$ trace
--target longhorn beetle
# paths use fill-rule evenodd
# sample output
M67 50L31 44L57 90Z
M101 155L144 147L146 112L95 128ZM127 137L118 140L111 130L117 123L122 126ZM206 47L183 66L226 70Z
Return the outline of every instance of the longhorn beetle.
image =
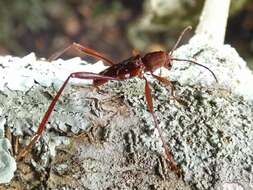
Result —
M149 83L146 77L145 78L145 73L149 73L155 78L166 86L170 86L171 92L172 97L180 103L183 104L183 101L176 97L174 93L175 88L172 82L166 78L154 74L154 71L162 67L164 67L169 70L172 68L172 61L185 61L203 67L209 71L213 76L217 83L218 81L214 73L207 67L194 61L185 59L175 58L172 55L174 51L177 47L182 38L186 31L191 29L190 25L181 32L181 33L178 39L173 47L170 52L164 51L157 51L148 53L143 56L140 55L137 51L133 51L133 55L129 58L118 63L113 62L113 61L102 54L92 49L83 46L77 43L74 43L63 50L56 53L48 60L53 60L57 58L61 55L68 50L73 48L85 53L97 59L101 59L111 66L97 74L90 72L75 72L70 74L64 82L50 104L42 119L36 132L32 137L30 142L25 148L21 150L16 159L19 160L25 156L42 134L56 103L57 102L65 87L71 78L85 79L89 79L93 80L93 86L98 87L106 83L111 80L119 81L129 79L135 77L145 80L145 93L147 105L153 119L155 128L158 130L159 136L162 142L165 153L167 158L171 165L171 169L178 171L178 167L176 162L174 161L173 156L165 141L157 120L156 115L154 111L150 88Z

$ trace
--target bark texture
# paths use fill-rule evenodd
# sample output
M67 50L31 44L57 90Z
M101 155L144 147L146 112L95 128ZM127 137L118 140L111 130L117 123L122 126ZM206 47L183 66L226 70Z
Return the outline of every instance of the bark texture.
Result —
M225 90L206 88L196 85L192 86L176 84L178 96L188 102L188 106L183 106L170 99L170 91L155 81L151 81L155 107L159 120L159 124L163 131L166 140L183 172L182 178L178 178L171 172L165 159L160 140L153 126L153 122L147 109L144 94L144 81L133 79L128 81L118 82L112 82L102 87L98 93L88 88L69 86L57 105L48 125L47 130L28 156L22 161L17 163L18 167L15 177L10 184L0 186L5 189L103 189L215 189L222 188L225 184L235 180L246 189L253 188L250 180L252 176L253 152L251 148L253 143L253 115L252 104ZM1 116L7 118L6 126L10 128L13 139L16 131L20 131L21 145L33 134L55 91L49 87L44 87L37 84L27 92L15 91L0 92L0 104L3 111ZM53 147L60 144L69 144L57 146L55 158L53 155Z

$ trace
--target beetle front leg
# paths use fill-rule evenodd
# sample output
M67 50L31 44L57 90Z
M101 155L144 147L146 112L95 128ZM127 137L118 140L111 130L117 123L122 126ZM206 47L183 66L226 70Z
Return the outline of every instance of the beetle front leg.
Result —
M158 124L157 118L154 112L153 103L151 95L151 91L150 89L148 80L143 76L143 77L145 80L145 94L148 108L153 118L154 123L157 130L160 138L162 142L165 153L168 161L170 161L171 165L171 169L176 172L177 175L180 176L180 170L173 158L173 154L172 153L169 149L165 141L163 136L162 131Z
M162 83L167 86L170 86L171 90L171 95L173 99L174 99L179 103L185 106L189 105L188 104L188 103L180 98L178 98L175 94L175 87L173 83L169 80L163 77L158 76L152 73L152 76Z

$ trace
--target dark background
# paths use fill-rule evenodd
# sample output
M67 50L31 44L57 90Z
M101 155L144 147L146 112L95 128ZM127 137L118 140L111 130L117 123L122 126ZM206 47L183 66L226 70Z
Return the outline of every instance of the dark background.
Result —
M48 58L51 54L75 41L102 52L113 59L118 61L126 58L130 56L134 45L128 39L127 34L129 27L141 17L143 13L143 0L82 0L57 1L45 0L21 0L17 1L13 0L6 1L0 0L0 54L3 55L9 54L19 56L23 56L31 52L35 52L38 57L44 57ZM251 62L253 58L253 2L248 1L240 9L230 16L228 23L228 28L225 41L235 47L241 56ZM169 48L168 39L175 41L183 27L179 26L177 27L173 26L173 28L169 28L168 32L151 33L148 46L153 47ZM81 55L76 52L70 51L62 57L66 58ZM191 22L194 28L197 24L196 19ZM140 50L146 52L149 48ZM200 15L200 10L196 13ZM174 20L176 16L170 18Z

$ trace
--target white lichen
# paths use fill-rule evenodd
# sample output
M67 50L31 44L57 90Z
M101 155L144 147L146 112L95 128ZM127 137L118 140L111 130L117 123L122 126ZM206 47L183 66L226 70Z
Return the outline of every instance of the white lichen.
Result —
M170 100L170 94L163 86L154 80L151 84L153 89L154 107L159 120L159 126L161 127L168 145L172 152L177 163L182 167L184 174L184 180L194 185L195 189L213 189L223 182L233 181L237 180L238 182L243 184L243 187L253 187L249 179L253 177L253 171L251 166L253 163L252 157L253 151L251 147L253 143L253 127L252 129L253 117L252 112L253 108L252 103L246 101L242 98L224 89L209 87L202 87L196 84L192 86L187 84L183 85L176 85L177 92L177 96L188 102L188 106L177 104L174 100ZM145 97L143 92L138 95L136 91L132 93L127 89L135 89L142 88L144 91L144 84L138 79L134 79L129 81L125 81L120 87L116 82L111 82L108 88L111 89L110 93L114 92L124 96L125 102L131 104L135 114L143 119L139 126L145 133L140 134L140 138L142 143L151 150L163 153L162 143L153 124L150 114L146 106ZM141 88L139 82L143 84Z
M2 100L8 97L8 101L5 101L6 105L0 107L1 113L8 112L8 119L10 122L8 126L14 135L23 135L28 132L33 134L37 129L39 120L31 123L35 124L32 127L30 122L33 114L38 115L38 119L41 117L47 108L48 104L44 104L43 108L38 112L38 106L37 110L33 112L34 106L28 102L33 101L26 98L28 98L21 93L18 99L11 95L6 95L8 92L15 91L26 93L28 92L38 83L43 86L48 87L53 86L57 88L61 85L70 73L77 71L93 71L98 72L106 68L101 61L94 64L87 64L79 58L74 58L66 61L59 59L50 63L42 59L38 60L37 59L34 53L32 53L22 58L9 56L0 57L0 90L4 96L3 95ZM16 168L15 158L9 152L11 145L8 139L4 137L4 126L6 121L5 117L1 118L0 139L0 183L8 183L11 179ZM81 112L75 115L76 120L71 117L74 115L67 115L68 110L63 110L59 113L55 112L55 116L51 121L52 123L58 125L60 130L65 131L71 130L75 134L82 130L86 129L89 123L80 122ZM49 144L48 148L50 156L56 156L55 148L61 144L69 144L69 139L66 137L61 137L57 136L53 133L48 133L44 138ZM84 80L80 80L72 79L69 84L90 84L92 81ZM62 122L55 121L54 119L59 117L63 117ZM13 109L8 111L4 109L11 109L7 106L11 104ZM75 108L70 107L69 110L74 113ZM36 94L32 96L38 98L42 95ZM22 112L22 109L26 109L30 111ZM40 142L37 146L39 150L41 146ZM18 107L13 106L16 102L18 106ZM36 100L33 100L36 105ZM80 109L79 106L76 107ZM26 141L28 144L28 139Z
M44 86L49 86L53 84L56 88L63 83L70 73L80 71L91 71L98 72L106 68L101 61L100 61L95 64L87 64L78 57L71 59L65 61L61 59L51 62L47 62L46 60L42 59L37 60L37 59L34 53L30 53L30 54L22 58L18 57L8 56L0 57L0 90L3 91L7 89L16 90L26 91L30 89L37 82ZM91 81L85 80L72 79L69 83L76 84L89 84Z
M186 45L179 48L173 56L182 58L193 59L211 68L217 76L220 83L216 84L211 74L203 68L185 63L179 63L173 62L172 70L167 73L171 79L178 80L182 85L177 84L177 96L186 100L190 104L188 109L169 99L170 93L154 80L149 77L153 91L155 109L159 119L159 126L163 129L166 140L172 150L176 160L184 171L184 180L194 185L200 189L207 189L214 184L214 180L232 181L246 171L245 177L250 177L251 171L246 170L252 162L251 156L252 150L248 148L252 141L249 137L253 132L250 126L252 122L251 112L252 108L247 102L236 95L239 91L234 90L246 84L246 80L238 76L247 76L243 71L247 70L246 64L230 46L226 45L216 46L205 43L205 41L194 38ZM65 102L57 105L44 134L41 139L34 147L37 152L49 152L40 159L48 163L48 156L55 156L55 147L61 144L68 144L68 139L54 131L59 129L60 132L75 134L81 131L87 131L90 124L84 116L93 111L89 100L85 99L86 96L96 98L96 92L77 92L68 87L59 102ZM52 89L34 83L33 87L24 92L10 90L8 85L13 81L5 82L4 90L0 96L3 102L1 107L2 113L8 116L8 125L14 134L16 130L25 136L32 134L36 131L39 121L51 99L44 96L42 92L52 93ZM111 82L102 88L107 93L123 96L126 104L130 104L142 121L139 127L144 130L137 134L139 143L152 150L163 154L162 144L153 125L153 121L147 108L144 93L144 80L134 79L121 82L117 81ZM51 86L54 82L52 78L57 76L61 66L66 66L63 60L56 60L57 67L51 63L34 59L34 63L29 60L29 68L35 72L32 76L25 75L30 80L24 81L22 89L27 88L32 80L36 77L36 83ZM9 67L5 63L5 68L15 67L20 69L21 77L28 68L26 64L21 67L9 62ZM42 80L34 75L38 71L38 75L51 76L51 81ZM85 67L84 63L77 59L70 64ZM43 62L48 69L39 68L37 64ZM192 139L193 145L187 144L186 139ZM228 94L227 98L222 95L223 91ZM239 134L238 128L245 125ZM234 79L229 79L231 71ZM48 145L47 150L43 150L44 145ZM63 82L64 77L55 83ZM199 85L209 87L201 89ZM209 88L214 94L208 94ZM101 118L100 113L93 112ZM218 132L222 130L225 137ZM231 171L225 173L229 167ZM245 120L246 114L249 118ZM231 90L231 95L227 90ZM8 102L4 98L8 97ZM234 62L240 65L233 64Z
M184 45L177 49L173 55L173 57L192 60L197 61L197 62L206 66L214 72L218 80L218 85L209 71L204 68L185 62L180 62L174 61L172 69L167 74L172 80L176 80L182 84L200 84L206 86L218 86L225 89L229 90L234 93L243 97L248 100L253 100L253 89L251 88L253 79L253 75L251 70L248 67L245 61L239 55L235 49L229 45L219 45L211 42L207 39L205 35L195 35L190 41L188 45Z
M9 183L13 177L16 169L16 164L15 160L11 155L9 151L11 149L11 145L8 139L4 137L4 126L6 122L6 119L1 117L0 118L0 183Z

